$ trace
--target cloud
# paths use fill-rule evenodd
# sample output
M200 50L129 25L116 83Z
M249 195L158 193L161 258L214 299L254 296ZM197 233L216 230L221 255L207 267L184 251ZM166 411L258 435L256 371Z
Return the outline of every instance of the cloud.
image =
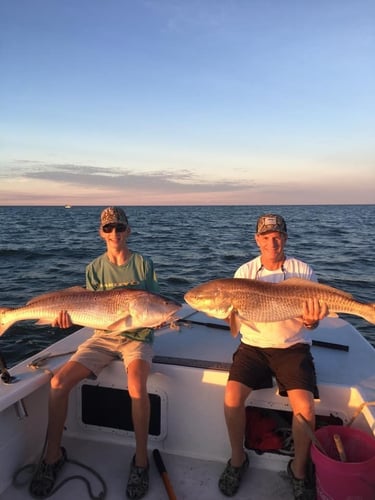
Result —
M207 181L187 169L177 170L173 172L164 170L145 172L139 173L130 169L108 168L85 165L63 164L50 165L41 164L32 166L28 165L26 169L18 172L18 176L27 179L45 181L79 187L95 188L101 190L125 190L151 190L155 193L174 192L172 193L227 192L240 191L255 187L252 182L242 180L224 179L213 181Z
M189 168L172 170L162 169L150 171L138 171L134 169L65 163L29 162L31 161L15 161L11 168L0 167L0 205L63 205L67 203L74 205L100 205L115 204L138 205L227 205L323 204L374 203L372 173L367 178L367 182L355 172L338 178L336 171L329 172L329 168L323 176L319 172L315 175L307 178L299 173L291 172L280 175L271 175L267 169L258 168L254 178L249 178L252 169L219 168L211 174L211 181L204 174Z

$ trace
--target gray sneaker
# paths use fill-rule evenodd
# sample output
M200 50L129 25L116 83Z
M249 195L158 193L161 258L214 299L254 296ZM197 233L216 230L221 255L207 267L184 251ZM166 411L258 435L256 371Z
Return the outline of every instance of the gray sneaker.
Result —
M141 499L147 493L149 486L149 466L145 467L139 467L135 465L135 456L133 456L130 466L129 476L127 485L126 494L128 498L135 500Z
M218 485L221 492L225 495L229 497L234 496L239 489L242 478L249 466L249 459L247 454L245 452L245 459L243 463L240 467L233 467L229 459L223 472L220 477Z
M315 492L315 488L311 485L310 485L308 481L304 479L299 479L294 476L291 466L292 460L289 460L287 468L287 473L290 480L292 484L294 497L295 500L315 500L316 497Z
M67 457L66 450L61 446L61 456L59 460L52 464L47 464L43 459L39 464L37 469L31 481L29 488L30 495L35 498L45 498L51 495L53 491L57 477L61 469L67 461Z

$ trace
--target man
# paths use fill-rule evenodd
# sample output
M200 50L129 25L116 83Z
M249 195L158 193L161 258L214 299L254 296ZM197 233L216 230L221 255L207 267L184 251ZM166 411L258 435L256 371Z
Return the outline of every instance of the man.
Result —
M292 432L296 456L288 464L288 474L292 482L295 500L309 499L309 490L306 480L306 468L309 457L310 440L296 416L300 412L313 430L315 425L314 397L318 397L315 372L310 346L308 331L318 327L319 320L328 314L328 307L315 300L310 300L300 305L303 312L302 317L271 323L257 323L253 328L247 325L241 325L241 344L234 354L225 393L224 412L232 454L219 480L219 489L227 496L234 496L240 485L242 477L249 465L248 457L243 446L245 430L245 401L252 390L272 387L272 377L275 376L282 396L288 396L293 413ZM317 281L314 271L308 264L285 255L284 248L287 241L287 229L285 221L280 215L268 214L260 217L257 222L255 240L260 252L259 256L241 266L235 273L235 278L249 278L275 283L294 277Z
M114 335L109 332L97 330L92 337L82 344L71 358L54 376L51 380L49 403L49 420L47 432L47 444L44 459L39 466L30 484L30 493L35 497L43 498L49 496L54 487L58 473L66 460L66 451L61 446L62 433L67 413L69 393L73 387L83 379L89 377L96 378L103 368L120 355L123 359L128 378L128 388L132 403L132 417L135 435L136 447L135 454L131 462L126 494L130 499L140 499L147 493L149 481L147 445L150 414L150 403L146 386L153 355L152 345L153 337L153 329L145 328ZM86 269L86 288L98 292L120 287L143 289L153 292L159 292L157 280L152 260L128 249L127 241L131 231L126 214L121 208L109 207L101 212L99 233L106 245L106 252L90 263ZM67 311L62 311L54 323L63 329L73 325Z

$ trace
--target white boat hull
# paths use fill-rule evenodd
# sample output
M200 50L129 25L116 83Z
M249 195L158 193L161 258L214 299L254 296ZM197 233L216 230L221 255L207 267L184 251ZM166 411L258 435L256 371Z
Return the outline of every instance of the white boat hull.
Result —
M222 497L217 487L217 482L230 453L223 413L224 390L232 355L238 343L226 330L191 324L176 330L163 328L157 332L154 348L156 354L148 384L149 392L155 399L155 432L149 438L150 458L150 490L146 499L167 499L163 483L152 460L152 449L159 448L178 499L200 499L215 500ZM0 470L0 500L16 500L29 498L27 486L15 487L12 476L24 465L37 462L42 452L46 429L49 377L92 332L87 329L82 329L13 368L9 372L17 379L12 384L0 384L0 453L3 458ZM114 421L105 422L104 417L122 410L122 398L126 396L127 379L121 360L110 364L95 381L86 379L72 391L63 442L69 457L90 466L102 476L107 486L106 500L124 498L129 464L134 451L134 438L132 429L112 427ZM323 342L323 346L313 345L313 350L321 399L316 402L316 415L338 417L345 426L363 402L375 401L375 351L351 325L339 318L326 318L314 333L315 341ZM250 451L250 469L236 498L240 500L256 499L291 498L291 487L283 472L290 457L281 453L258 453ZM275 388L253 392L246 404L290 414L288 399L280 397ZM53 495L53 499L89 498L82 481L70 481ZM375 406L365 406L352 425L375 436ZM97 495L101 486L91 474L68 462L58 479L78 474L88 477ZM223 324L185 306L180 315L193 321ZM34 361L42 356L48 359L37 368L30 367ZM348 351L329 347L327 342L347 346ZM104 400L108 406L100 416L100 409ZM97 404L97 412L89 409ZM18 477L26 480L26 472Z

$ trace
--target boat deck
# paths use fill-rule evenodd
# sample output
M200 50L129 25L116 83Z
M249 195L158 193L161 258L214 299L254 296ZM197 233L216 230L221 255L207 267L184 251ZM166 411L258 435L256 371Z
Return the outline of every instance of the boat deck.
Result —
M223 400L229 365L239 339L233 339L224 328L211 328L214 321L201 314L185 308L182 312L184 319L178 330L165 328L158 331L155 340L155 357L148 385L150 396L156 400L155 422L156 432L150 434L149 445L150 467L150 490L145 498L151 500L163 500L168 498L163 482L152 458L152 449L160 449L177 500L214 500L225 497L220 493L217 484L230 452L223 412ZM112 363L104 369L97 380L85 380L72 391L63 440L69 459L80 462L96 471L105 481L107 491L106 500L126 498L125 492L129 466L134 450L134 436L132 430L118 425L123 419L127 381L121 360ZM92 332L87 329L81 329L33 357L12 368L11 373L17 379L14 384L0 385L0 453L3 458L0 473L0 500L24 500L30 498L25 481L30 480L25 470L18 478L22 485L18 487L12 483L12 475L25 464L37 462L42 450L46 432L49 377ZM374 350L351 325L339 318L326 318L314 333L313 353L317 371L321 399L316 402L317 415L338 417L346 425L362 403L375 400ZM265 453L261 455L250 449L250 467L236 496L237 500L261 499L293 499L291 486L285 472L289 456L282 453ZM251 393L247 405L291 415L288 399L280 397L275 387ZM57 500L90 498L85 483L78 479L64 484L51 498ZM100 484L91 473L69 462L60 473L58 482L72 476L83 475L93 487L92 497L102 500ZM375 435L375 407L363 408L353 425ZM41 356L46 356L45 363L34 363ZM112 419L111 423L106 421L108 414Z
M68 458L82 463L99 473L105 482L107 490L105 500L117 500L127 497L125 493L129 464L134 451L132 447L105 442L98 443L93 441L66 438L63 443L67 450ZM221 498L226 498L218 489L217 482L225 464L219 461L209 461L174 455L162 452L162 457L177 500L215 500ZM249 500L250 496L255 499L270 500L275 498L288 500L293 498L291 487L285 473L252 467L251 466L236 497L239 500ZM53 500L80 499L89 498L87 488L83 481L75 479L65 485L52 496ZM93 496L97 497L103 489L102 485L91 473L72 463L67 463L62 470L58 480L59 483L65 479L74 475L83 475L91 484ZM163 482L154 463L150 452L150 490L144 499L164 500L168 498ZM26 485L19 488L12 486L0 495L1 500L24 500L29 497Z

